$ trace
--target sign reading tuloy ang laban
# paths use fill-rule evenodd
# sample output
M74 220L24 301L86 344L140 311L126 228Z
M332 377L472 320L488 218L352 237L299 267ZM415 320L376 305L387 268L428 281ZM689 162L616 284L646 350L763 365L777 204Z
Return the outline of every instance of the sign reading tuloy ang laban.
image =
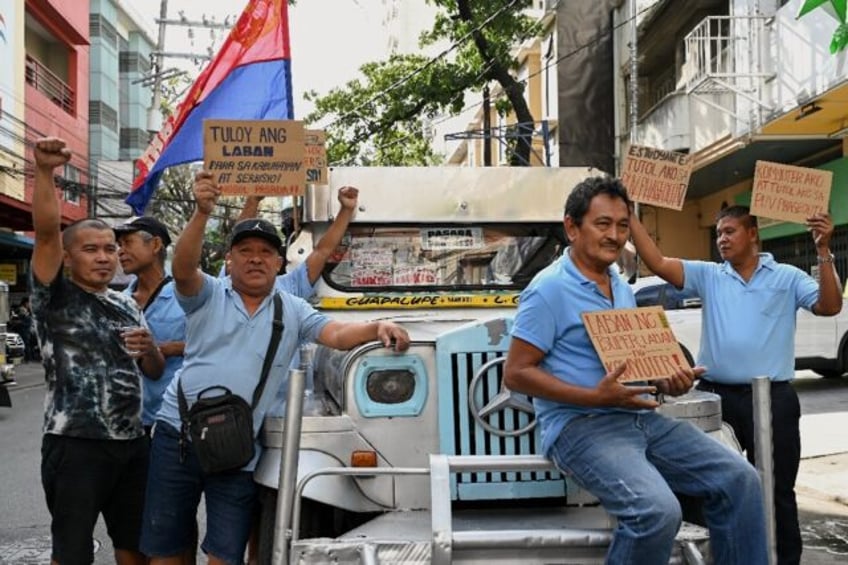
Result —
M305 192L306 172L304 165L304 130L302 122L287 120L204 120L204 168L213 173L222 194L247 196L251 195L280 196L301 195Z

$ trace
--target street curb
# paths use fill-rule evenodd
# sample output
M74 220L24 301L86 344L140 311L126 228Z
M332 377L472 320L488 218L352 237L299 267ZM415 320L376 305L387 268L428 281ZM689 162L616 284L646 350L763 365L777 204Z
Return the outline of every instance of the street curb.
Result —
M824 501L834 502L842 505L848 507L848 500L841 496L829 494L814 488L796 484L795 489L797 494L803 494L809 497Z

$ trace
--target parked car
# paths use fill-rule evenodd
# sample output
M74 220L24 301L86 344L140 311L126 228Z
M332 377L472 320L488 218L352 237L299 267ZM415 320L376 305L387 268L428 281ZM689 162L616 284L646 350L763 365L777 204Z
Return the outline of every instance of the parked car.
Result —
M699 351L701 330L700 298L692 294L681 291L657 276L639 277L631 286L636 297L637 307L659 305L664 308L671 327L688 361L693 365Z
M12 332L6 332L6 352L7 360L23 360L25 357L25 344L22 338L19 334Z
M848 297L845 305L839 315L831 317L816 316L803 309L799 309L796 315L795 353L795 370L811 370L826 378L838 378L848 373ZM696 358L700 343L701 323L701 302L699 298L687 294L677 289L657 276L640 277L632 286L639 306L659 304L666 309L670 324L685 352Z
M694 292L681 290L668 283L656 276L650 276L639 279L633 284L637 307L659 305L666 310L674 310L688 308L701 308L701 299Z

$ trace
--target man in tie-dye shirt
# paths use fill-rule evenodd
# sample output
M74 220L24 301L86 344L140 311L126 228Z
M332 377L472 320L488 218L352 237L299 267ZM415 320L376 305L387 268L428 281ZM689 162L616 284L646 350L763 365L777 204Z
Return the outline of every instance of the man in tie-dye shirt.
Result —
M115 550L118 565L146 563L138 547L147 469L147 443L141 427L141 370L149 376L161 375L164 362L141 313L132 298L107 288L117 268L117 246L112 228L98 219L81 220L60 231L60 210L53 179L54 169L70 161L70 153L62 140L51 138L35 142L35 184L32 210L35 239L32 260L32 306L42 350L47 389L42 450L42 482L51 516L52 558L53 563L91 563L93 559L92 532L98 517L102 513Z

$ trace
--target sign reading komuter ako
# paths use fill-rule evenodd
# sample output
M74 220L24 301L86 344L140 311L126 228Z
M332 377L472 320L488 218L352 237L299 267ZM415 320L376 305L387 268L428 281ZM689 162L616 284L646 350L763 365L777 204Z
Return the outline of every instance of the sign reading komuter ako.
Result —
M304 164L304 130L302 122L287 120L204 120L204 167L215 175L215 179L223 194L244 196L253 195L276 196L303 195L305 189L306 171Z
M829 204L833 173L831 171L814 169L764 161L756 161L751 200L751 213L756 216L804 224L807 218L819 212L827 212Z
M607 372L611 372L622 363L626 363L627 368L618 381L644 381L669 377L676 371L689 365L670 327L664 311L659 305L639 308L595 311L582 313L584 324L595 348Z

